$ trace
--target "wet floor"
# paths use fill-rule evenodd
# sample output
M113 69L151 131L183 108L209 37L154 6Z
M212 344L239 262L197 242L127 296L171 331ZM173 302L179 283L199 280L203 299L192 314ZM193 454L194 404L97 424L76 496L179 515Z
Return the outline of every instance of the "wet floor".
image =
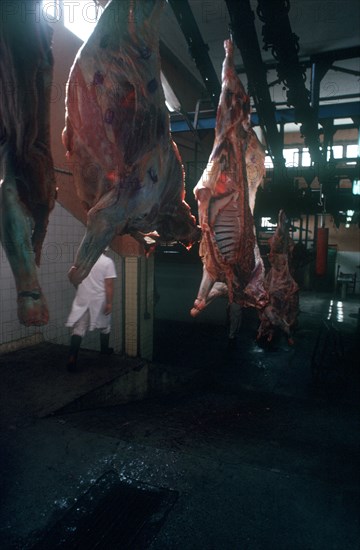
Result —
M357 550L360 532L359 438L358 301L352 295L342 302L333 299L333 322L328 339L319 338L331 305L332 296L308 292L301 295L301 313L293 347L280 336L270 348L260 348L255 341L257 321L251 310L244 313L243 326L234 348L228 348L226 323L214 324L158 319L155 324L154 362L184 373L184 383L172 392L121 405L66 412L64 408L39 418L26 408L18 422L5 422L1 437L2 471L1 548L30 548L43 528L55 524L105 472L115 471L121 480L176 491L179 496L161 528L146 547L152 549L273 550L319 549ZM53 346L53 361L64 378L64 386L78 383L62 371L65 349ZM87 352L90 377L98 369L96 352ZM32 363L44 361L44 348L32 349ZM8 355L8 365L20 364L23 351ZM21 396L21 380L17 380L18 400ZM314 376L314 360L318 369ZM53 400L57 397L48 388Z

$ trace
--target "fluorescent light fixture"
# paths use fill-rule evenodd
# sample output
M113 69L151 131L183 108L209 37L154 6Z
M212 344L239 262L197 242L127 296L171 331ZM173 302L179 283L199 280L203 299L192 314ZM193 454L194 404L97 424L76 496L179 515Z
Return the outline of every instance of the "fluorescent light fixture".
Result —
M335 118L333 122L335 126L338 125L354 125L354 123L352 119L350 118L337 118L336 120Z

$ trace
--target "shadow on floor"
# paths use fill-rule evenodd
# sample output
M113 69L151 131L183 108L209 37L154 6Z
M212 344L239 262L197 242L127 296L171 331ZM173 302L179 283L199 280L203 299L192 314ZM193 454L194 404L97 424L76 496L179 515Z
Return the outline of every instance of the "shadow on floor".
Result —
M321 351L316 357L317 365L321 364L321 377L314 379L314 349L329 308L330 296L309 293L301 295L301 311L294 347L279 337L271 348L260 348L255 341L257 322L252 311L245 312L242 330L233 349L228 348L226 326L159 320L155 322L154 365L169 366L168 372L183 372L182 385L168 393L159 391L139 401L104 407L93 404L86 409L69 412L57 403L58 395L67 395L66 401L73 401L78 391L87 391L87 384L100 376L104 387L133 370L148 376L141 363L114 356L107 366L99 365L98 353L84 351L84 363L78 378L70 377L64 370L64 347L48 344L2 356L3 413L7 414L1 436L1 477L0 544L2 549L31 549L51 527L56 528L70 510L111 470L122 482L143 484L161 491L174 491L178 496L161 527L146 542L128 548L159 550L244 550L330 550L357 550L359 538L359 421L358 408L359 388L357 314L359 305L355 299L342 303L343 323L333 325L340 332L343 349L340 355L334 337L319 344ZM85 548L107 548L98 539ZM72 548L63 545L52 542L52 548Z

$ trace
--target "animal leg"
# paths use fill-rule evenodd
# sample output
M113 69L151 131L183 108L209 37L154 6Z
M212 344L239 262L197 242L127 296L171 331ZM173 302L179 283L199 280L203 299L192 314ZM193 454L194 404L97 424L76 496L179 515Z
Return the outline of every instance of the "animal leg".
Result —
M20 323L26 326L47 324L49 317L47 305L37 277L35 253L32 244L33 219L20 198L16 179L11 161L8 157L5 166L5 178L1 185L1 240L14 275L18 296L17 300L18 308L18 318Z
M105 209L98 210L94 208L88 212L88 216L86 232L77 252L74 264L69 270L68 275L71 283L75 286L79 285L82 281L89 273L92 267L108 245L109 245L116 234L120 234L126 224L124 211L122 218L124 221L115 226L111 222L112 217L110 211Z
M197 297L194 302L193 308L190 311L190 316L195 317L206 307L209 294L215 282L211 277L206 269L205 264L203 267L203 274L199 290Z

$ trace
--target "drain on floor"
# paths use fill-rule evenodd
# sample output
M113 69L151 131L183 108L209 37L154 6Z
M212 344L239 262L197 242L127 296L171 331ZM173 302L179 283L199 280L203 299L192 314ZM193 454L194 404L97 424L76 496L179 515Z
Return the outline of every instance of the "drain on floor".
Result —
M146 549L160 529L178 496L176 491L156 488L135 482L121 482L115 471L109 471L102 476L76 503L72 508L68 510L60 521L37 537L37 542L31 546L31 550L53 550L57 549L78 550L140 549Z

